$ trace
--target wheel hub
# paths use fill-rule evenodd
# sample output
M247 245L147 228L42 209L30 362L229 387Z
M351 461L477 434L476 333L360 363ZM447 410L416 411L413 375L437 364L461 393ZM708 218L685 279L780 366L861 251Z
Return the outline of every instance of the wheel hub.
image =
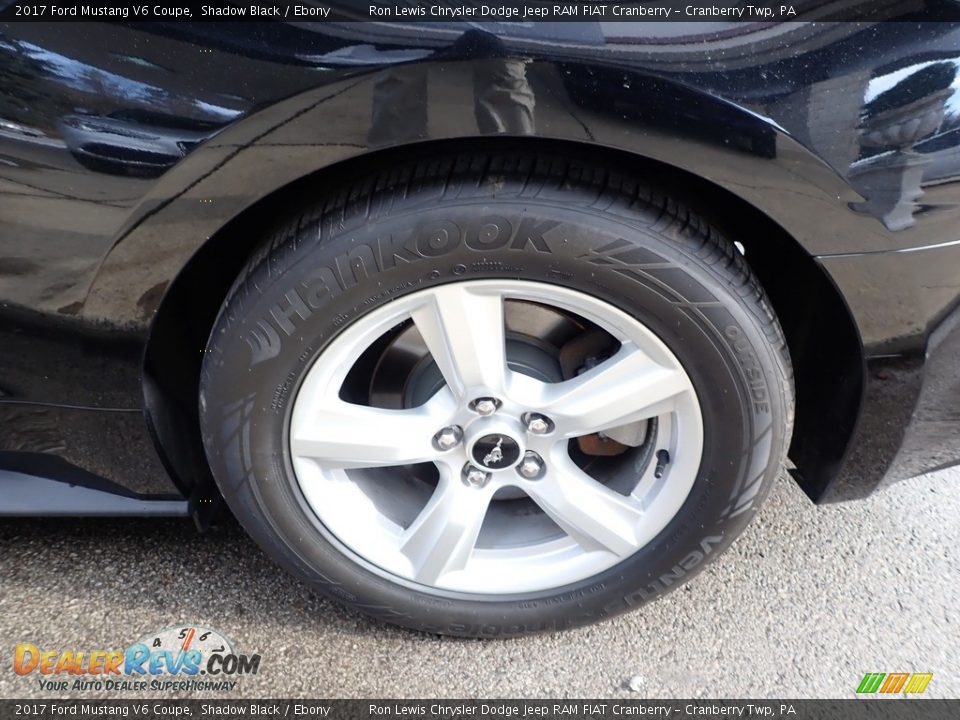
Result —
M506 432L494 432L478 437L470 446L470 455L476 465L486 470L494 472L507 470L517 464L523 456L524 448L520 441Z

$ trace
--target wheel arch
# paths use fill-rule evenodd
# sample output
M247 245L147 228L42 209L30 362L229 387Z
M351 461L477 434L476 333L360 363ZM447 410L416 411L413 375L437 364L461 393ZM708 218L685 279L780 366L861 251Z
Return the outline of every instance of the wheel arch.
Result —
M784 329L794 366L796 390L796 416L789 458L797 465L792 475L813 500L820 497L841 466L859 414L864 380L864 358L857 327L844 299L826 272L800 241L759 208L728 189L684 169L628 151L575 142L534 138L514 139L478 138L431 141L366 153L327 166L278 189L241 210L201 245L170 282L153 316L143 358L144 411L162 459L181 490L194 497L215 497L216 491L201 441L197 402L202 354L220 307L244 265L279 216L310 199L342 187L345 177L357 177L417 154L514 146L545 154L580 154L592 163L606 162L620 171L654 181L664 192L686 203L730 238L742 244L747 261L762 283Z

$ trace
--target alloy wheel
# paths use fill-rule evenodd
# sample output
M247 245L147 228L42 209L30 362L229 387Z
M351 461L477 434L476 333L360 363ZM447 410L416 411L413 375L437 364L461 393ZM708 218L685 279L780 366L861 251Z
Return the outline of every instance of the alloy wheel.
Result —
M601 299L554 285L526 281L484 280L447 284L403 296L358 319L332 340L309 369L297 393L287 431L295 480L321 531L377 575L433 591L498 596L555 589L608 570L649 543L679 511L697 478L704 438L700 406L690 378L669 348L643 323ZM552 318L550 327L566 327L561 347L543 326L524 326L523 317ZM587 347L571 371L568 348Z

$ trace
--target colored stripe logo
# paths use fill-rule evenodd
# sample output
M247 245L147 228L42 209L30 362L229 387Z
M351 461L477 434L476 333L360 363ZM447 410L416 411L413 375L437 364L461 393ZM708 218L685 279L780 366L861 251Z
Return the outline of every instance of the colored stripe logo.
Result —
M922 694L933 677L933 673L866 673L856 691L857 694L873 694L877 693L888 694Z

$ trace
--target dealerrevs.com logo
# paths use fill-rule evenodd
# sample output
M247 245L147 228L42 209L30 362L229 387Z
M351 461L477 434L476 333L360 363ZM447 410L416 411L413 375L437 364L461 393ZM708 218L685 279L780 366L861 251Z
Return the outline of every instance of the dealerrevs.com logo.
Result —
M14 650L14 673L23 676L36 677L41 689L48 691L232 691L239 685L239 677L258 674L262 656L238 653L234 650L232 642L219 632L200 625L171 627L147 634L124 649L45 649L31 643L19 643Z

